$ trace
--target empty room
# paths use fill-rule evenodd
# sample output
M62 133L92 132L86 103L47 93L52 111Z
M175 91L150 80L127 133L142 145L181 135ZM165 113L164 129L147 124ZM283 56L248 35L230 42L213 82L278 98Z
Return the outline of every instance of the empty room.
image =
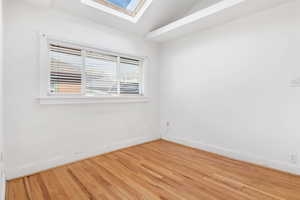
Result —
M0 200L300 200L300 0L0 0Z

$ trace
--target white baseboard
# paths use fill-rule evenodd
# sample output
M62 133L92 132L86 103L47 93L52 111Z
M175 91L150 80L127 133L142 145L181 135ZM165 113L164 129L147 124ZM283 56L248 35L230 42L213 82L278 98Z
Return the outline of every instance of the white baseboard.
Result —
M221 155L234 159L243 161L255 164L283 171L297 175L300 175L300 168L296 165L289 164L284 162L265 159L260 157L248 154L242 153L229 149L227 149L220 147L208 144L205 144L199 141L192 141L187 139L177 138L167 136L163 136L163 139L173 142L188 146L202 150L203 150Z
M29 163L15 168L9 169L7 169L6 173L8 181L9 180L21 177L32 174L49 169L59 166L74 162L99 155L117 150L144 143L159 139L160 139L160 136L154 137L143 137L135 138L118 142L103 146L102 147L91 152L77 153L65 155L59 155L53 158L33 163Z
M5 175L4 173L0 175L1 176L0 179L0 200L5 200L6 198L5 199L6 193L6 180Z
M126 140L104 146L94 151L90 152L86 152L79 154L73 153L75 154L60 155L53 158L33 163L31 163L14 168L6 170L7 179L9 180L21 177L32 174L66 164L92 157L124 148L156 140L161 138L158 136L154 137L143 137ZM192 147L225 156L234 159L256 164L279 170L291 173L296 175L300 175L300 169L298 166L283 162L279 161L269 160L263 158L248 154L240 153L240 152L208 144L201 143L200 141L193 141L186 139L178 138L163 136L162 139ZM5 182L4 182L0 189L5 188ZM0 200L2 200L1 197L0 195Z

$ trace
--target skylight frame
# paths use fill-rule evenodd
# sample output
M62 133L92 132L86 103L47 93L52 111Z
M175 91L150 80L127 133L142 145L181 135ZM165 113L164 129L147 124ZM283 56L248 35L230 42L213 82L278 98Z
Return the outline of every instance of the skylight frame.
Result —
M101 10L105 12L116 16L127 20L133 23L137 23L152 2L152 0L141 0L141 1L135 9L136 10L130 11L128 10L113 4L105 0L81 0L82 3L91 7Z

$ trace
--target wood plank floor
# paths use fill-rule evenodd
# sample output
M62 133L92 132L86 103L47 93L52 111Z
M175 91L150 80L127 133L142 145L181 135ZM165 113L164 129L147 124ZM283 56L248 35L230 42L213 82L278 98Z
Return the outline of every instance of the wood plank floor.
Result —
M184 199L191 200L292 200L300 200L300 177L230 159L206 152L161 140L140 145L103 155L43 172L26 177L14 180L8 182L7 196L7 200L103 200L132 200L136 199L155 200L163 199L174 200Z

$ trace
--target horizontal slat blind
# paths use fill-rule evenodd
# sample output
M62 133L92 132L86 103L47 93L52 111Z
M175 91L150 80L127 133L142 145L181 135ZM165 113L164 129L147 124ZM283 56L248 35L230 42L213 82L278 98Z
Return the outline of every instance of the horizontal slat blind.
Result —
M118 84L117 77L117 57L115 56L105 55L98 52L92 51L87 51L86 56L85 62L86 84L86 94L89 95L110 95L117 94L118 89L117 88Z
M82 73L83 61L81 55L81 50L79 49L65 47L53 44L50 44L49 48L50 48L49 54L50 60L50 77L49 90L50 94L81 94Z
M120 94L127 95L136 95L141 94L141 77L140 62L142 61L126 58L121 57L120 60Z
M55 42L50 42L49 45L50 72L49 77L49 94L54 95L66 95L71 94L75 95L96 96L127 95L142 95L142 72L141 67L142 61L125 57L121 57L95 50L87 49L80 47L65 45Z

